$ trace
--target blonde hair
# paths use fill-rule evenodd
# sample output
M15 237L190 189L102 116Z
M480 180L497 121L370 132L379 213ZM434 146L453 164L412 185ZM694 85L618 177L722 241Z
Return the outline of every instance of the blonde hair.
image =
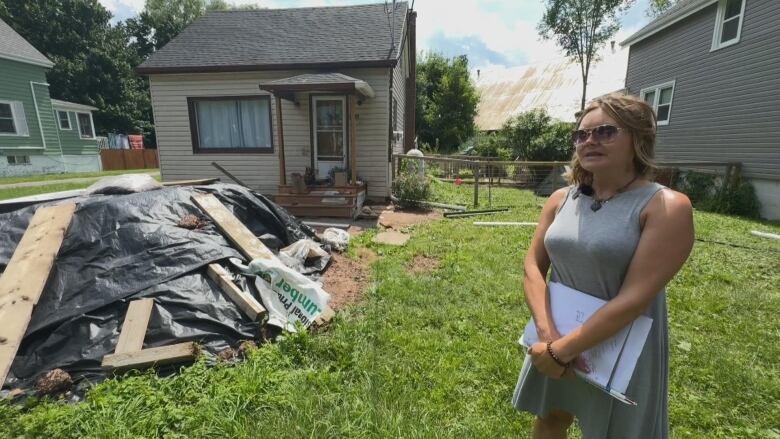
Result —
M634 151L634 167L639 177L651 178L657 168L654 162L654 153L656 133L656 115L651 106L639 98L630 95L611 94L591 100L579 116L574 129L579 129L582 120L589 112L600 108L615 120L617 124L631 135ZM571 163L571 170L566 176L571 184L592 184L593 174L583 168L575 151Z

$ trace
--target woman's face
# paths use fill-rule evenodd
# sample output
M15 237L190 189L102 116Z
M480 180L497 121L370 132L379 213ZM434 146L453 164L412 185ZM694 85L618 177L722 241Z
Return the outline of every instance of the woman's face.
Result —
M625 129L618 129L616 133L612 128L607 127L590 133L583 143L575 144L577 155L582 166L585 170L592 173L610 169L621 168L629 169L633 168L634 155L633 142L630 134ZM619 127L616 121L600 108L596 108L585 115L578 129L589 131L605 125L613 127Z

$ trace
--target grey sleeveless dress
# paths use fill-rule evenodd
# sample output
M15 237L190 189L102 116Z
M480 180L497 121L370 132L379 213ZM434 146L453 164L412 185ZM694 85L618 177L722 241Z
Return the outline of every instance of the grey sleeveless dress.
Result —
M635 438L668 438L667 392L668 378L668 333L665 289L657 295L644 314L653 319L653 325L626 393L629 398L637 402L637 406L626 405L580 379L550 379L538 372L526 356L512 400L515 409L542 416L554 409L563 410L576 416L585 439L608 438L630 439ZM619 291L640 237L640 213L656 192L663 188L660 184L650 183L617 195L595 212L591 210L592 198L582 194L574 200L575 189L571 187L544 238L544 244L551 261L551 280L606 300L614 298Z

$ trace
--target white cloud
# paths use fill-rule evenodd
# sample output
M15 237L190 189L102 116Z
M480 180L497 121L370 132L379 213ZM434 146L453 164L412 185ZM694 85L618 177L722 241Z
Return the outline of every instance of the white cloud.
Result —
M119 9L123 8L128 9L136 13L140 12L143 8L146 0L99 0L99 2L111 12L115 14Z

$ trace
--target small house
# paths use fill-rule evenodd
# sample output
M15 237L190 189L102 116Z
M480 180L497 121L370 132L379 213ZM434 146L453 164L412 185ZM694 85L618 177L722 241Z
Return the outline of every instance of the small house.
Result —
M54 64L3 21L0 19L0 176L12 176L56 173L101 171L98 144L92 114L96 107L52 99L49 92L49 85L46 80L46 73Z
M275 197L276 201L298 215L352 215L364 198L385 199L390 195L392 154L411 149L414 140L415 74L415 14L405 2L338 7L322 7L208 12L139 66L136 71L149 77L161 171L164 180L225 177L212 163L216 163L249 187Z

